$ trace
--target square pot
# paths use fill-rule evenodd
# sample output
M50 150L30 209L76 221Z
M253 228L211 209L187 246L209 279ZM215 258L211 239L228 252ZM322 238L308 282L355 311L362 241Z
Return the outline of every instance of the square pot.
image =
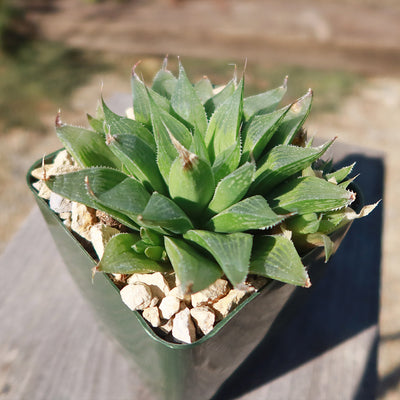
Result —
M31 175L32 170L41 166L40 159L28 171L27 182L41 211L59 251L72 277L95 313L99 321L122 346L125 353L131 358L140 374L159 399L171 400L196 399L202 400L211 398L222 384L237 368L266 336L274 334L277 330L285 328L284 319L279 317L280 324L274 324L278 317L284 315L286 319L300 306L296 298L296 292L303 289L276 281L270 281L260 290L252 294L224 319L217 324L211 332L192 344L177 344L166 341L155 334L152 329L137 311L132 312L121 300L119 290L106 274L97 274L92 282L92 269L97 263L83 247L71 231L67 229L56 213L49 208L47 201L39 197L32 184L35 180ZM310 268L307 269L314 286L327 266L323 262L324 252L322 248L316 248L303 257L303 263ZM330 235L336 250L351 224L349 224ZM58 152L46 156L46 162L50 162Z

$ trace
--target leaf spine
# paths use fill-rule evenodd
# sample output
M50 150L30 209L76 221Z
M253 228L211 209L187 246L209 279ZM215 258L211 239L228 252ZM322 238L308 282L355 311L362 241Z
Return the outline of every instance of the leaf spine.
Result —
M283 82L282 87L282 88L287 89L287 85L289 76L287 75L286 75Z
M100 265L97 265L91 269L91 271L92 275L91 273L92 285L94 282L94 277L96 273L100 270Z
M167 71L168 58L168 54L166 54L166 56L164 58L162 65L162 69L163 71Z
M89 180L89 177L87 176L85 176L84 181L86 188L86 189L88 192L88 193L91 197L96 198L96 197L92 189L91 188Z
M192 169L194 165L197 161L198 160L198 156L196 154L192 153L183 146L172 134L166 125L163 123L165 128L167 131L171 140L171 141L178 153L184 170L188 170Z
M61 109L59 109L56 115L55 122L55 123L56 128L59 128L65 125L62 121L61 118Z
M42 160L42 165L41 163L42 169L42 179L43 181L47 181L49 180L49 176L48 178L45 166L45 155L43 155Z
M108 131L106 134L106 143L107 145L111 145L111 144L116 142L117 140L115 136L116 135L111 135Z
M143 60L138 60L140 61L136 62L132 68L132 77L136 77L135 76L137 77L137 75L135 71L137 67L142 61Z

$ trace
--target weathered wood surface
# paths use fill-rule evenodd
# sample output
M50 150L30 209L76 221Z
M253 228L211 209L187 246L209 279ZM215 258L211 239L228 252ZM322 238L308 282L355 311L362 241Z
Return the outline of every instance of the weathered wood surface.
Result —
M68 274L57 252L38 210L34 209L30 216L0 258L0 268L2 287L0 293L0 400L31 400L120 399L151 400L150 388L144 387L117 345L101 331ZM378 325L382 216L382 205L369 218L355 222L348 236L331 262L328 272L316 286L311 288L305 303L290 321L284 334L262 343L243 365L221 389L214 399L325 400L374 399L377 380L376 366L378 343ZM383 197L383 163L380 154L336 146L343 157L351 154L349 160L357 160L357 172L362 172L359 181L368 203Z
M47 39L59 41L74 47L118 53L124 55L174 55L200 57L212 59L224 58L242 64L245 57L252 63L257 60L277 65L297 65L314 68L326 68L372 73L397 73L400 57L400 46L399 5L397 0L365 1L322 1L304 0L293 2L253 0L249 1L231 0L173 1L181 6L171 8L170 1L129 1L122 5L117 2L98 2L94 4L84 3L80 0L53 0L56 6L52 12L36 12L31 16L40 27L40 34Z

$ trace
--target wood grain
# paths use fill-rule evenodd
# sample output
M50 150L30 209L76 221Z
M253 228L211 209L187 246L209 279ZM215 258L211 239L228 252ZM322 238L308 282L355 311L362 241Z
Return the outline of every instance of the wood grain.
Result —
M2 290L0 294L0 319L1 323L0 338L0 399L105 399L151 399L148 390L142 386L118 347L104 334L76 288L60 258L38 209L35 209L1 257Z

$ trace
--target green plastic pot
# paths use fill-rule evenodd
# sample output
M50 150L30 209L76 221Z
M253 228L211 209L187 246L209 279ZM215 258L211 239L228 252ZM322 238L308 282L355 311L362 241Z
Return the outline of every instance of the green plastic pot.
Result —
M27 175L27 182L41 211L59 251L72 277L95 313L99 321L122 346L129 357L133 360L137 370L158 398L168 400L199 399L203 400L211 398L222 384L239 366L262 340L268 335L272 334L271 325L275 330L285 328L283 323L272 325L279 315L290 315L300 304L292 297L297 287L272 280L260 290L249 297L215 327L209 334L192 344L176 344L168 342L157 336L138 312L133 312L125 306L120 297L119 290L106 274L96 274L93 283L91 269L97 264L74 236L65 226L56 213L49 208L47 201L39 197L31 184L35 181L30 172L42 165L39 159L30 169ZM326 267L322 260L324 254L322 248L315 248L302 259L307 266L313 285ZM335 232L331 237L336 250L351 224ZM46 162L51 162L57 152L46 157Z

